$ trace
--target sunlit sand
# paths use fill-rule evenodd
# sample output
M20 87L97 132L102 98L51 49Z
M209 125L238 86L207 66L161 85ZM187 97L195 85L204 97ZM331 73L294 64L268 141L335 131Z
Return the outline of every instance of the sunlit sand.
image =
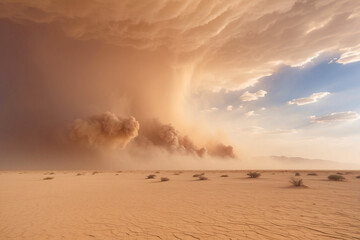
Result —
M258 171L262 175L257 178L249 178L246 171L159 171L129 171L119 172L83 171L69 172L55 171L51 174L45 171L29 172L0 172L0 239L360 239L360 186L359 171L342 172L345 181L329 181L328 176L339 171L296 171L307 187L295 187L288 181L295 176L295 171ZM201 176L207 177L206 181L198 181ZM161 178L167 178L168 181L161 182ZM157 175L152 178L147 179L149 175ZM317 172L317 176L307 174Z

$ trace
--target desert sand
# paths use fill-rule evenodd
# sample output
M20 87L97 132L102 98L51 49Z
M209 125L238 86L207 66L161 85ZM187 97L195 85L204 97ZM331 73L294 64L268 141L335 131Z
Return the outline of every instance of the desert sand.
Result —
M144 171L100 172L93 175L91 171L54 171L52 175L42 171L10 172L0 172L0 239L157 239L360 239L360 179L356 178L360 173L356 171L343 175L348 180L341 182L328 181L327 176L335 172L325 171L316 171L317 176L308 176L309 171L300 171L301 177L307 187L294 187L288 182L294 175L295 171L261 171L261 178L251 179L246 176L246 171L204 171L208 180L200 181L192 176L203 171L185 171L175 176L176 171ZM160 177L168 177L170 181L160 182ZM156 174L155 179L145 179L150 174ZM47 177L54 179L42 180ZM229 177L219 177L225 174Z

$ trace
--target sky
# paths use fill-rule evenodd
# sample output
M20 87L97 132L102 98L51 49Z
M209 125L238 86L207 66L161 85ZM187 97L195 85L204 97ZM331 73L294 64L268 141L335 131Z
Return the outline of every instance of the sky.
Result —
M288 0L220 1L201 0L115 1L77 0L69 1L47 0L0 0L0 168L55 167L89 168L100 166L138 169L159 168L173 169L178 168L269 168L274 166L270 160L259 163L255 159L273 156L299 157L306 159L322 159L343 163L360 164L360 95L360 4L357 0L328 0L324 1ZM289 167L284 163L277 168Z

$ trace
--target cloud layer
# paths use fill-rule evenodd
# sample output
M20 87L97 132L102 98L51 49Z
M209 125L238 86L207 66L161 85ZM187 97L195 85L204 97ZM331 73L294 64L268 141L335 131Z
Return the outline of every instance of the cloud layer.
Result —
M316 117L318 116L310 116L310 118L312 122L321 123L325 123L340 122L358 120L360 117L360 116L358 113L350 111L346 112L342 112L330 113L332 114Z
M307 97L301 98L293 99L287 103L291 105L294 104L295 104L299 106L308 104L317 102L320 98L321 99L326 96L330 94L329 92L317 92L319 93L314 93Z
M129 0L121 1L111 0L104 4L96 0L66 2L50 0L41 1L3 0L1 3L0 18L7 18L18 22L31 21L38 23L58 23L67 36L81 40L98 40L125 47L129 46L137 49L152 50L164 47L179 55L181 60L196 59L190 63L196 65L192 77L197 86L209 89L239 89L254 83L261 77L271 75L280 65L300 66L322 53L329 52L340 54L338 62L347 63L358 61L360 40L358 29L360 20L358 0L303 1L285 0L275 2L266 0L242 1L233 0L225 1L190 0L184 1L137 1Z

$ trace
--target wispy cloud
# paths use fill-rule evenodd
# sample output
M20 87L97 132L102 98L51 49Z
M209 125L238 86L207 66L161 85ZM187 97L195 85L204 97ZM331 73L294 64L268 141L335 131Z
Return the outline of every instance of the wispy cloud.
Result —
M343 112L331 113L331 114L318 117L316 116L310 116L311 121L317 123L327 123L336 122L349 121L358 120L360 117L360 116L358 113L351 111L347 111L349 112Z
M257 114L253 111L249 111L244 114L247 118L248 117L254 116L259 115Z
M228 111L232 111L233 110L233 106L232 105L228 105L226 109Z
M216 107L211 107L213 108L203 110L200 112L207 112L208 113L213 112L218 110L218 108Z
M268 130L258 126L252 126L254 127L250 127L242 129L243 132L251 134L285 134L296 133L299 131L296 129L280 129Z
M252 93L247 91L242 95L240 96L240 100L245 102L249 101L253 101L263 97L267 94L267 92L263 90L259 90L259 91Z
M289 104L295 104L299 106L313 103L317 102L320 99L330 94L329 92L317 92L319 93L314 93L307 97L302 98L292 99L292 100L287 103Z

